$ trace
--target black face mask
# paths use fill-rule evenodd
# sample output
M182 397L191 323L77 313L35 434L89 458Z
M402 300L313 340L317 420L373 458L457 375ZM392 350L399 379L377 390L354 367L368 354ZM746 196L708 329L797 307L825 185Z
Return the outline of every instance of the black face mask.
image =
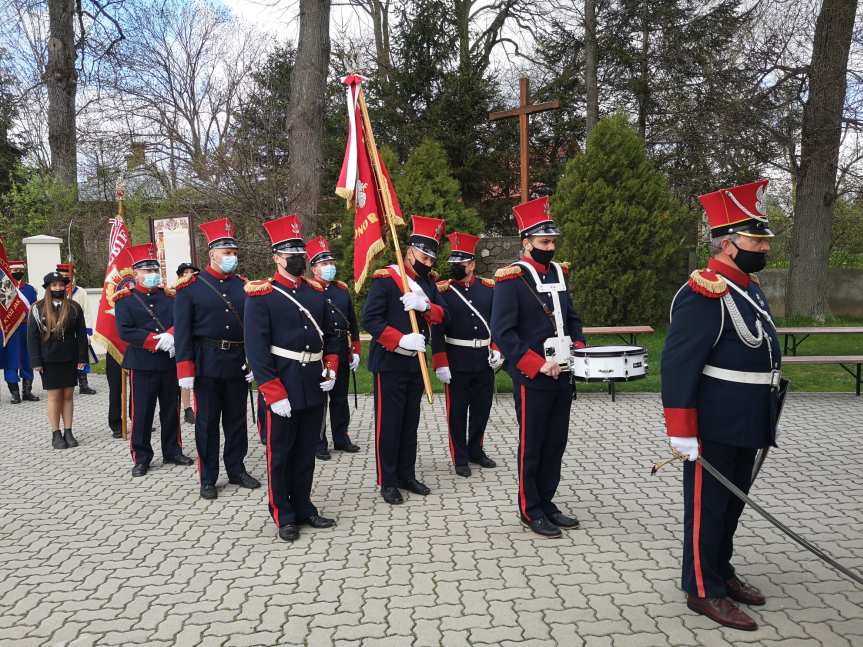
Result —
M747 273L755 273L761 271L766 266L767 256L767 252L757 252L741 249L732 240L732 244L738 251L734 261L741 271Z
M451 278L457 281L461 281L465 279L467 274L467 270L464 264L460 263L452 263L450 267L450 274Z
M24 274L20 272L15 272L10 276L17 281L21 281L23 278Z
M415 259L412 266L415 272L419 277L424 279L428 278L429 274L432 268L423 264Z
M538 263L542 265L547 266L552 260L554 256L554 250L542 250L535 247L530 250L530 256Z
M306 261L304 255L293 254L286 257L284 267L285 271L294 276L299 276L303 275L306 269Z
M64 299L66 296L66 291L64 290L50 290L50 293L53 299Z

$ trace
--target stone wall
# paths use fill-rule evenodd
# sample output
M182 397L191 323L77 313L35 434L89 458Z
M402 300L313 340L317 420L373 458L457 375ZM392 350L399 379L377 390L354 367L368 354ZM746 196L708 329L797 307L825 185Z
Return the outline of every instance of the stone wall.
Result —
M516 236L482 238L478 243L476 260L477 264L477 273L481 276L492 277L497 269L511 263L519 257L521 248L520 237Z
M863 270L857 269L830 269L829 274L830 287L828 297L828 304L833 315L837 316L863 318ZM764 291L768 298L771 309L777 316L784 316L785 310L785 286L788 271L784 269L770 269L758 273Z

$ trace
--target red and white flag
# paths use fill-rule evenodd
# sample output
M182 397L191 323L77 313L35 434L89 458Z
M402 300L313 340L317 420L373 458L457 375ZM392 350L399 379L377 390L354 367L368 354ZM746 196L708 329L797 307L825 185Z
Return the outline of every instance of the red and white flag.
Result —
M109 245L108 262L101 295L94 332L94 337L102 343L117 362L121 364L128 344L119 337L116 325L113 296L116 291L134 283L130 250L131 239L123 217L119 214L112 220L112 228L109 235ZM118 192L118 197L122 200L122 193Z
M393 223L399 225L404 225L400 207L387 169L377 150L385 187L379 187L374 171L359 102L362 82L367 78L360 75L348 75L341 80L346 86L348 117L349 123L346 150L335 194L345 199L349 209L355 209L354 230L355 239L354 260L354 273L355 289L358 293L367 275L371 261L385 248L383 233L386 225L382 189L387 191L394 208Z
M2 239L0 239L0 329L2 329L3 346L5 347L8 341L16 330L26 319L29 307L26 301L20 293L16 281L12 276Z

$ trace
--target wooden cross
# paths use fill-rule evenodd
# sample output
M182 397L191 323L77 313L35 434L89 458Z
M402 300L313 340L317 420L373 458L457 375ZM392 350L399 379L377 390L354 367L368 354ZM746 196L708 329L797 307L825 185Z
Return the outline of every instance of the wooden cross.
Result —
M519 82L520 94L520 100L519 107L511 110L489 113L489 119L493 121L503 119L518 117L519 121L520 163L520 199L521 203L527 202L529 197L529 181L528 177L529 157L528 115L535 113L559 109L561 104L556 100L537 104L529 105L528 82L527 77L522 77Z

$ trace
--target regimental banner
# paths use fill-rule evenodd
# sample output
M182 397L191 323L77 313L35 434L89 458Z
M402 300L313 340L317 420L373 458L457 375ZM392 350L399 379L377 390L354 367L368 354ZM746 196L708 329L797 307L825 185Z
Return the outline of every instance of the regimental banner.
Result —
M134 278L131 266L131 257L130 253L131 239L123 217L119 214L112 220L112 227L109 237L109 254L107 267L98 309L93 337L101 342L116 361L121 364L128 344L119 337L116 325L113 297L115 291L134 284ZM117 196L122 200L122 195Z
M12 276L2 239L0 239L0 329L2 329L3 344L4 348L16 329L25 321L28 313L28 305L19 292L16 281Z

